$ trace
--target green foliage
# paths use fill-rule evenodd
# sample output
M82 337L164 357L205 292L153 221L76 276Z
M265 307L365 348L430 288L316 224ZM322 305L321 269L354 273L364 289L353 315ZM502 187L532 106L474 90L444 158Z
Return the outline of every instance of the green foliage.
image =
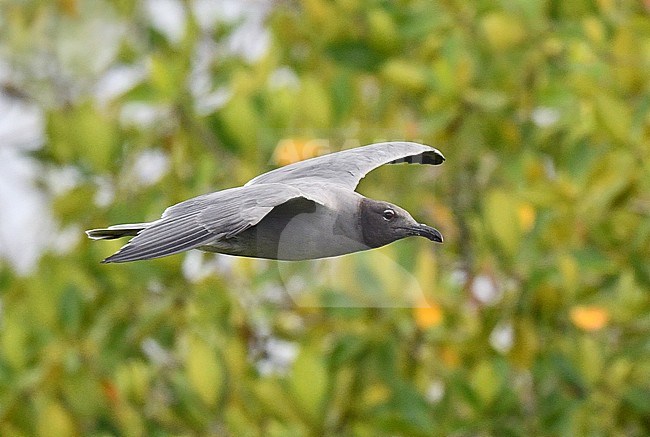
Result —
M80 172L76 185L66 192L52 191L52 208L59 225L79 228L79 238L69 250L47 252L32 275L20 276L3 263L0 267L0 435L639 435L650 434L650 85L650 15L644 2L330 1L273 2L266 22L271 46L254 61L227 48L237 23L218 22L206 29L189 1L179 3L185 14L182 37L175 40L152 24L140 2L64 1L5 2L0 8L0 55L12 71L2 89L38 105L44 113L46 145L34 155L45 168L74 167ZM291 264L193 254L122 265L97 264L121 246L119 242L90 243L80 229L155 219L167 205L210 191L240 185L280 161L301 159L325 146L333 149L404 137L439 147L448 159L440 168L393 166L376 170L360 184L362 194L399 203L421 221L438 227L446 238L443 246L413 239L374 251L333 260ZM100 77L117 66L140 68L145 73L128 87L102 100L96 96ZM138 180L137 157L153 148L168 157L168 171L153 184ZM120 31L98 36L88 31L101 22ZM109 185L113 201L101 202L103 183ZM208 82L196 83L200 69Z

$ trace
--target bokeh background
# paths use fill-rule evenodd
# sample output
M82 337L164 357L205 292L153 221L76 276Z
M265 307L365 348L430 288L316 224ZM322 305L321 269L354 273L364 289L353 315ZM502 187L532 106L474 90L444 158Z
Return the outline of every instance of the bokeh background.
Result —
M4 0L0 12L0 436L215 435L414 435L617 435L650 435L650 2L638 0L506 1L326 1L90 0L26 1ZM442 167L386 166L371 173L358 188L365 195L401 204L419 220L438 227L447 238L443 246L412 238L375 251L319 262L283 263L192 253L130 264L100 266L99 261L119 248L120 242L90 242L83 229L156 219L167 205L210 191L240 185L263 171L320 153L391 139L415 140L439 147L448 159Z

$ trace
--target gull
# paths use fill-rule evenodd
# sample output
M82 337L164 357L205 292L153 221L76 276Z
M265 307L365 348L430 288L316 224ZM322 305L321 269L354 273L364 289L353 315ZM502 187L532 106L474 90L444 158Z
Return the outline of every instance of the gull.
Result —
M199 196L171 206L164 211L161 218L152 222L114 225L107 228L86 230L88 237L95 240L107 240L125 237L134 237L117 252L101 262L106 263L117 263L158 258L193 249L239 256L284 260L305 260L338 256L379 247L410 236L420 236L441 244L443 240L441 233L434 228L416 221L406 210L389 202L367 198L355 191L360 180L370 171L385 164L414 163L433 165L442 164L445 158L437 149L419 143L395 141L378 143L320 156L291 164L257 176L244 185Z

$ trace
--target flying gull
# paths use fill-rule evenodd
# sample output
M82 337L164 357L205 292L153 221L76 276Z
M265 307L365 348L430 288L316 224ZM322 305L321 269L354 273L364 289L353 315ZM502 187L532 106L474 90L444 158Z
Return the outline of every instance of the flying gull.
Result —
M257 176L244 185L192 198L167 208L160 219L146 223L114 225L104 229L96 229L85 231L89 237L96 240L134 237L116 253L105 259L102 263L125 262L157 258L193 249L239 256L285 260L303 260L337 256L379 247L410 236L421 236L440 243L444 240L441 233L432 227L419 223L403 208L384 201L369 199L354 191L360 180L370 171L385 164L412 163L440 165L445 159L437 149L413 142L383 142L329 154L294 163Z

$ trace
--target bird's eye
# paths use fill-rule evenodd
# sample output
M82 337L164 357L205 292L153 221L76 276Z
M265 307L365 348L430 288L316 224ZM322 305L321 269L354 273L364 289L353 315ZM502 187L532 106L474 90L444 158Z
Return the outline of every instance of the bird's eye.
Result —
M390 209L385 209L387 210L384 210L382 215L384 219L388 221L392 220L395 216L396 214L394 210Z

